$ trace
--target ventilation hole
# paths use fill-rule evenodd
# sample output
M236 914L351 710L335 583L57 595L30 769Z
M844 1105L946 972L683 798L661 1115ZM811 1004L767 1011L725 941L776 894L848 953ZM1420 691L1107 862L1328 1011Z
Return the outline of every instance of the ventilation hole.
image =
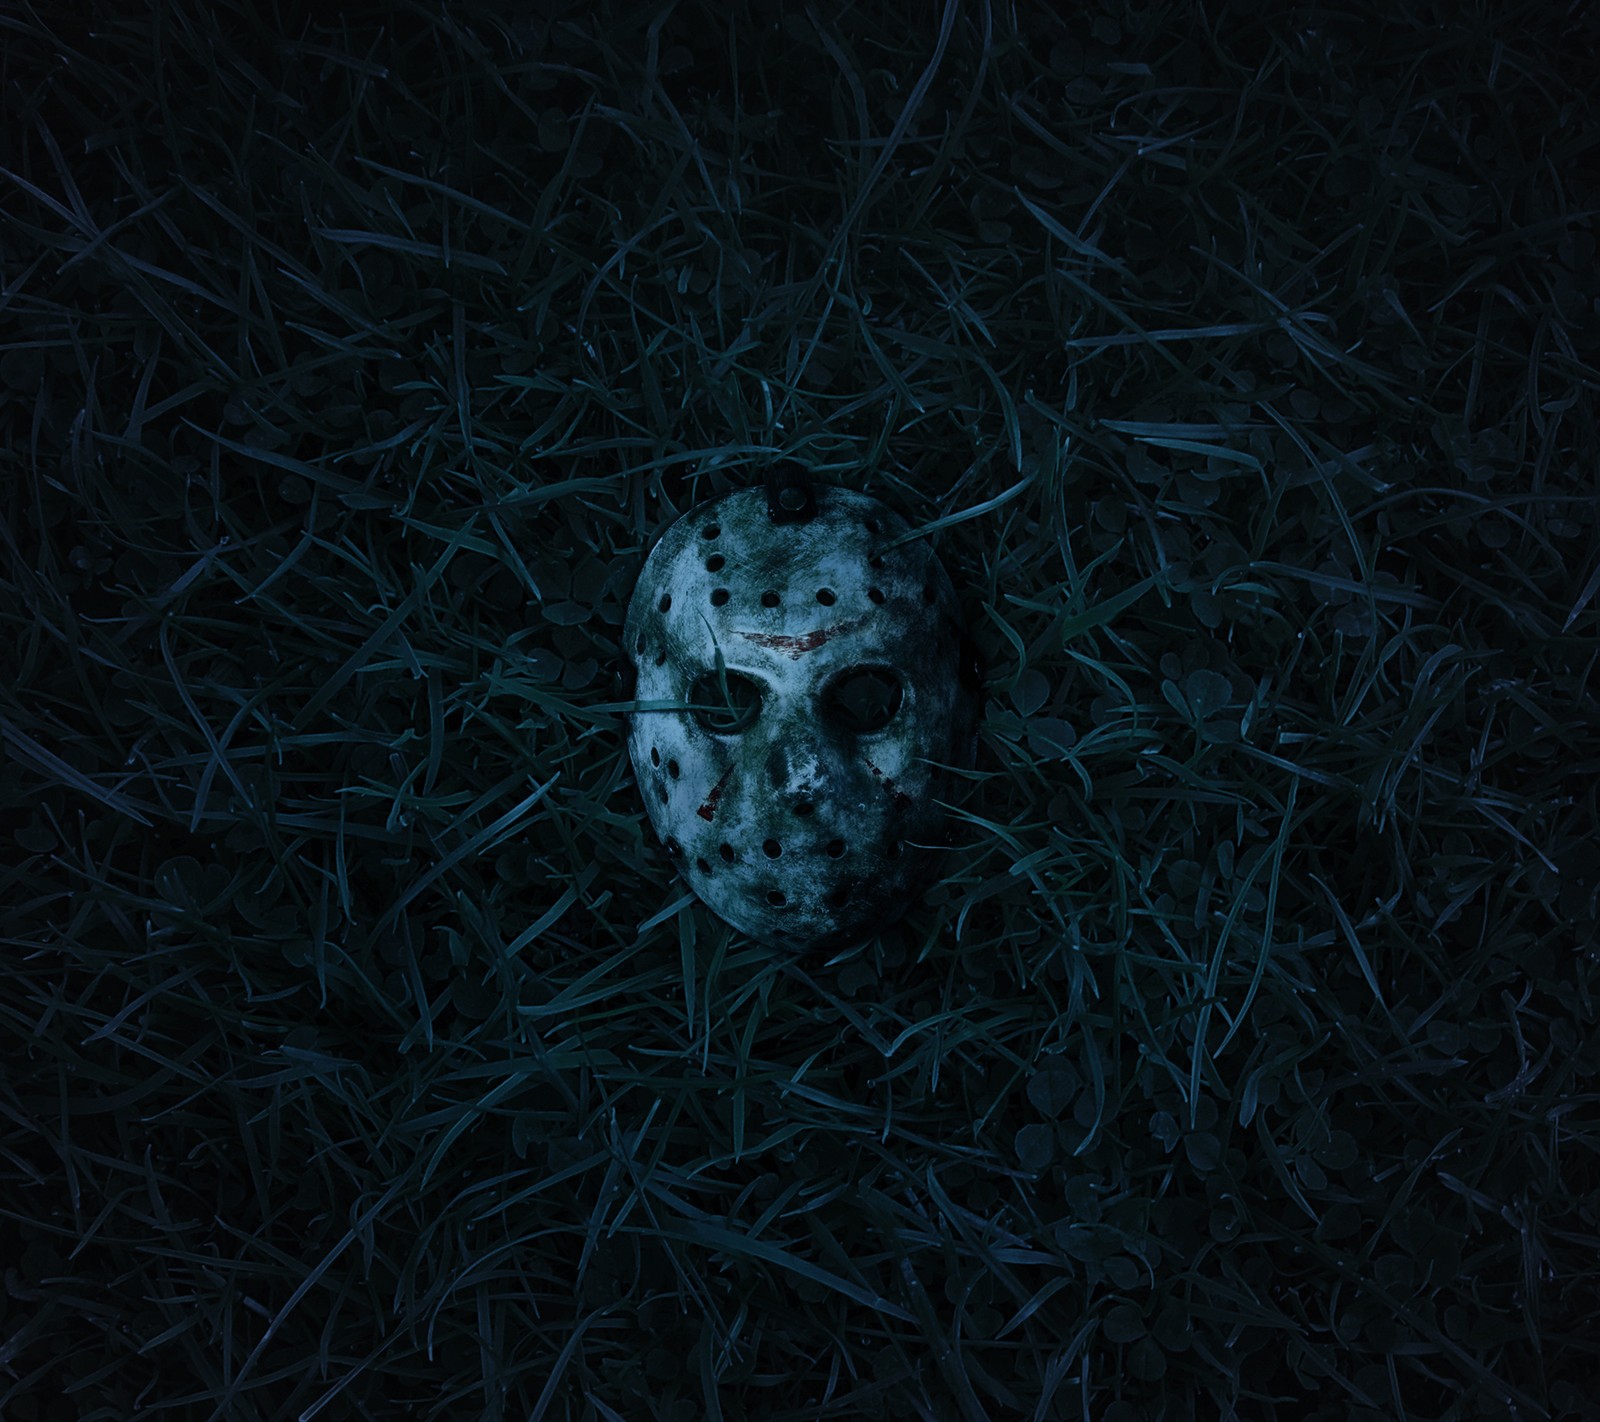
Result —
M808 800L801 799L796 801L793 806L793 811L796 816L803 817L810 816L814 811L814 806L812 802Z
M754 723L761 711L762 701L760 688L753 680L738 673L726 671L720 678L716 672L706 671L690 686L688 697L690 709L701 726L714 734L729 735L741 733Z
M723 555L718 554L714 554L706 560L705 566L707 571L714 572L720 571L725 566L726 560Z
M672 602L670 593L664 593L659 601L658 606L660 612L664 613L669 612Z
M710 600L713 606L718 607L726 605L730 597L729 591L725 588L718 588L712 592Z
M735 862L735 853L731 844L725 842L720 846L719 853L724 862L730 864Z
M782 890L773 889L768 891L767 896L767 900L768 904L774 907L781 907L785 905L787 901L786 895Z
M876 587L870 587L868 590L868 598L875 604L882 605L885 601L885 595L881 589Z
M683 852L680 843L674 838L669 838L665 843L665 848L668 855L675 858L681 856Z
M835 595L831 589L825 587L817 590L816 599L818 603L826 606L830 606L834 604L836 600Z
M880 556L874 556L869 559L869 566L877 570L883 569L885 565L884 559Z
M636 653L641 654L645 651L646 639L642 633L637 636L635 647L636 647Z
M704 527L701 532L701 536L706 539L714 539L718 537L721 531L719 525L713 523Z
M782 852L782 848L780 842L772 838L767 838L763 844L763 849L766 855L770 858L776 858L780 856Z
M659 767L661 760L659 749L652 746L650 754L652 766Z
M667 657L665 647L657 650L655 658L655 665L660 666L665 664Z
M780 602L779 594L774 591L769 590L762 593L760 601L763 607L769 608L773 608L778 606Z
M845 845L843 839L834 839L829 841L826 847L826 852L830 858L839 858L843 856L845 852Z
M697 857L695 861L696 868L701 874L706 875L710 874L711 870L711 866L707 860L702 857Z
M903 698L902 684L897 674L887 667L862 666L847 669L825 685L821 699L821 711L827 721L847 734L862 735L882 730L898 714Z
M678 762L674 759L669 759L666 766L668 774L674 780L678 779L680 775L680 767Z
M865 526L868 532L875 535L880 532L881 526L879 520L875 517L868 517L864 520Z
M903 846L902 841L896 839L890 843L888 850L888 857L892 860L901 858Z
M664 784L658 787L658 798L664 804L668 802L669 798L668 790Z
M925 605L932 605L936 600L937 595L935 586L932 581L924 583L922 591L922 600Z
M844 886L839 886L828 893L825 901L830 908L841 909L847 905L851 897L849 889Z

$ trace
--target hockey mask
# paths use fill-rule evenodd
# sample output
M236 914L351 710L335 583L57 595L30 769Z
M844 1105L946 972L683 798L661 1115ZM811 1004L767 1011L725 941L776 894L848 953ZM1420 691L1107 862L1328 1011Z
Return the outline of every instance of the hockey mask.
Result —
M949 576L925 542L891 544L910 530L903 520L872 497L788 475L702 503L678 519L659 540L644 565L628 609L623 643L638 672L628 748L650 819L674 864L710 909L741 932L789 948L843 945L898 918L928 878L943 819L937 800L948 795L947 767L969 768L974 760L978 675Z

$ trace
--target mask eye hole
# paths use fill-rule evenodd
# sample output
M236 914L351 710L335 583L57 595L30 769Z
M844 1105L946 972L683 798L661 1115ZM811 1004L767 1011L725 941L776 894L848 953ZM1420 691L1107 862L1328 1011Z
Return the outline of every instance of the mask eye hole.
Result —
M754 723L760 712L762 703L760 688L752 679L728 670L720 679L715 671L707 671L697 678L690 688L688 698L692 713L703 728L717 735L732 735L741 733Z
M821 705L823 716L838 729L854 735L870 734L886 727L899 711L903 698L902 682L890 668L867 666L848 669L833 679L823 691Z

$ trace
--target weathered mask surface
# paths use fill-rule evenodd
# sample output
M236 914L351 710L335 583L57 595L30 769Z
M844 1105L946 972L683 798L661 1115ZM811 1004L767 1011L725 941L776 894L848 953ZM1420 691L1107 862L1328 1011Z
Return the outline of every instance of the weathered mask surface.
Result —
M744 933L787 947L842 945L899 917L927 876L943 818L935 797L948 797L943 765L971 766L975 747L976 682L953 588L938 558L920 541L886 547L909 528L879 501L849 490L817 486L793 499L806 516L783 514L762 487L740 490L694 507L663 534L642 570L627 616L624 645L637 667L636 699L644 707L631 716L629 752L654 829L695 892L715 913Z

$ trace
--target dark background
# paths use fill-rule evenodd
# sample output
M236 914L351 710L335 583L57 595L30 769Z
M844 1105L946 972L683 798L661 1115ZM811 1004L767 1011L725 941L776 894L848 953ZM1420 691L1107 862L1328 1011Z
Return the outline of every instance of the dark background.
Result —
M1596 21L1583 5L995 6L245 6L0 7L0 1263L0 1417L40 1418L977 1419L1595 1419L1600 1369L1597 1210L1597 504ZM750 484L775 455L892 504L939 549L988 665L988 710L936 888L895 927L838 956L790 959L732 933L686 892L646 827L625 751L621 617L649 543L694 501Z

